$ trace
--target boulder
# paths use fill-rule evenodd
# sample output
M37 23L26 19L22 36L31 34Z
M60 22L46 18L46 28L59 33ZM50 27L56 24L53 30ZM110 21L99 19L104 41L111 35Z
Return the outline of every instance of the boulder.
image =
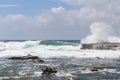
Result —
M54 73L58 73L57 72L56 68L48 66L44 66L42 70L42 75L46 74L49 75Z

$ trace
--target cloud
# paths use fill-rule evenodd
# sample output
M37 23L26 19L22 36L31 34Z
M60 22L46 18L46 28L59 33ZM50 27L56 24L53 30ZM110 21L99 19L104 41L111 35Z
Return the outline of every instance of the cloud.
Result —
M119 0L118 1L110 0L59 0L68 4L77 5L82 5L87 6L85 5L93 6L98 5L99 7L102 3L104 5L107 4L112 4L110 3L114 4L115 3L120 4L117 2L120 2Z
M113 0L59 0L61 1L71 5L76 5L79 7L78 11L85 17L81 17L87 20L85 20L86 24L90 24L89 25L95 22L104 22L111 25L119 37L120 32L117 30L120 30L120 26L119 28L120 22L119 24L120 20L120 7L119 3L120 5L120 0L115 1Z
M81 21L79 17L79 16L76 15L80 12L79 11L67 10L62 7L57 7L59 8L53 8L49 11L43 13L32 17L23 15L8 15L0 17L0 34L1 38L8 38L23 39L79 39L80 35L81 35L80 32L82 33L83 32L79 30L81 27L81 30L85 28L82 25L82 21L81 23L78 21Z
M64 8L60 6L61 7L56 8L52 8L51 11L55 13L57 13L65 11L65 9Z
M81 5L77 7L80 7L82 9L83 8L87 8L96 10L99 14L99 12L104 12L105 13L106 12L110 14L114 14L115 16L115 14L119 15L120 11L120 7L119 3L120 5L120 0L115 1L113 0L59 0L68 4L77 5Z
M19 5L14 4L0 4L0 8L12 7L15 7Z
M79 8L80 9L75 9L67 10L63 7L54 7L51 9L35 16L29 16L21 15L15 14L17 15L11 15L1 16L0 19L0 33L1 39L81 39L88 35L89 33L89 27L92 23L97 22L103 22L110 25L115 33L113 35L120 36L120 14L120 7L118 4L120 3L119 1L107 0L67 0L60 0L73 5L72 3L74 2L74 5L82 5L83 6L78 6ZM92 2L89 2L90 1Z

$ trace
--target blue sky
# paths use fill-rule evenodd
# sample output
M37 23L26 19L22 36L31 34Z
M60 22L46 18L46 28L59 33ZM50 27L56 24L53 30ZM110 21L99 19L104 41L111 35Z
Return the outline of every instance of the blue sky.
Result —
M114 36L120 36L120 11L120 0L114 1L116 0L0 0L0 39L3 40L28 40L67 40L80 40L84 38L89 35L90 35L90 27L92 24L99 23L103 23L107 25L110 25L113 31L112 34Z
M48 10L54 7L57 7L62 6L66 8L66 9L70 9L77 8L77 7L72 5L68 5L64 3L57 0L0 0L0 5L16 5L12 7L0 7L0 12L1 14L0 15L15 14L21 14L29 16L33 16L39 14L43 11Z

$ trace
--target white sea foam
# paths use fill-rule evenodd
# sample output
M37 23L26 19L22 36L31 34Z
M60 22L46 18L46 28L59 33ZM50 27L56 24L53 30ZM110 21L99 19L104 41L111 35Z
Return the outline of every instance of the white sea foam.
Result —
M68 57L81 58L94 58L98 57L103 58L116 58L120 57L120 50L113 51L111 50L81 50L80 51L79 46L51 46L39 45L38 47L38 45L33 47L25 49L24 48L18 49L7 49L3 51L0 51L0 57L4 57L17 56L24 56L28 54L34 55L45 58L48 58L59 57L57 58L62 57L66 57L70 58Z
M40 44L40 41L26 41L24 42L9 42L5 43L6 49L14 49L12 50L16 49L20 49L32 47L32 46L36 46Z
M80 50L80 46L64 45L59 46L55 46L49 45L50 46L44 45L40 45L40 43L39 45L40 41L27 41L23 42L10 42L4 43L6 42L0 42L0 45L3 45L1 46L0 47L3 47L4 50L1 50L0 53L0 57L4 57L17 56L24 56L28 54L34 55L45 58L50 58L57 57L59 58L64 57L62 58L66 57L83 58L93 58L97 57L106 58L118 58L120 55L120 50L113 51L111 50ZM25 48L23 47L27 45L34 45L31 47Z
M103 22L97 22L93 23L90 27L90 35L88 35L84 40L83 38L82 43L95 43L108 42L120 42L120 38L112 35L114 32L112 31L112 27L109 25Z
M40 41L26 41L24 42L0 42L0 50L17 50L25 48L27 48L39 45L40 43Z
M56 76L59 77L64 77L68 79L69 80L73 80L73 77L76 77L74 76L69 72L59 71L61 72L56 73Z

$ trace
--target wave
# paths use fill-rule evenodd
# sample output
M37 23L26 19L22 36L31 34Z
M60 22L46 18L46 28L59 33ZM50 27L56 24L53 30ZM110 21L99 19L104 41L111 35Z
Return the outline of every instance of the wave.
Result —
M79 46L79 43L77 42L72 41L74 42L67 41L69 42L65 41L67 42L63 41L59 41L49 40L44 40L42 41L10 41L4 42L0 42L0 52L1 50L5 50L10 49L8 50L14 49L12 50L21 49L25 49L34 47L39 46L44 46L42 45L47 46L54 46L52 47L57 46Z
M24 56L29 54L34 55L45 58L94 58L98 57L103 58L119 58L120 56L120 50L113 51L111 50L80 50L80 47L78 43L71 42L55 41L27 41L21 42L17 41L15 42L0 42L0 57L16 56ZM78 44L76 45L73 44Z
M53 41L47 40L45 41L14 41L0 42L0 51L9 50L22 50L27 49L31 48L29 49L34 48L32 49L37 48L44 50L47 49L51 50L49 49L54 50L52 49L57 50L61 50L68 49L66 50L75 49L75 47L79 46L79 43L73 42L68 41L70 42L65 41L67 42L63 41Z
M59 40L43 40L45 41L41 41L40 44L43 45L52 45L56 46L67 45L78 46L79 44L79 42L77 41L70 40L68 41L63 40L65 41Z
M12 50L21 49L30 48L36 46L40 44L40 41L26 41L22 42L16 41L14 42L0 42L0 50L9 50L14 49Z

